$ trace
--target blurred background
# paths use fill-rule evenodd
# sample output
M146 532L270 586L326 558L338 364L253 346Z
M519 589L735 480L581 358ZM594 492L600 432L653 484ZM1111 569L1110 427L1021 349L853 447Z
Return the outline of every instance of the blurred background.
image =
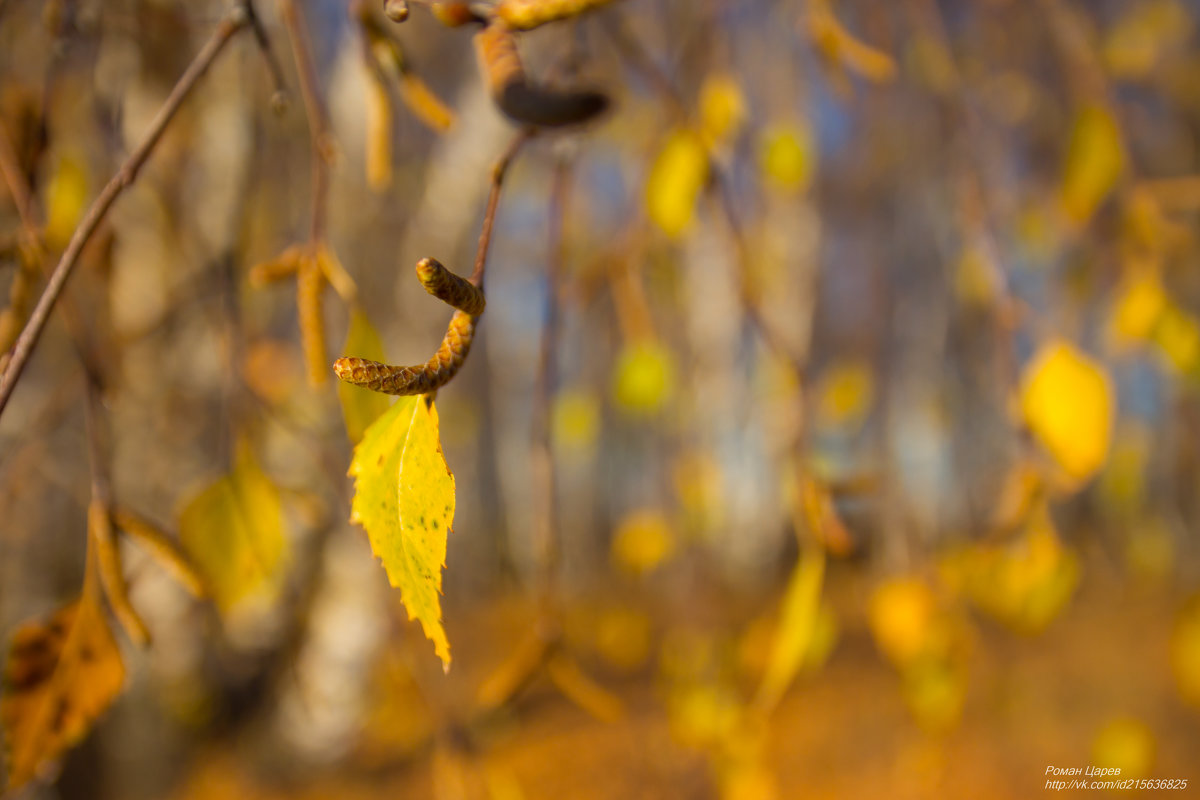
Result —
M538 82L603 89L613 105L595 124L537 136L519 149L504 183L487 272L488 308L464 370L437 395L442 445L458 489L441 602L454 662L446 674L350 517L352 448L370 402L307 376L294 279L256 281L287 248L317 241L353 280L324 292L325 362L380 346L391 364L420 364L436 347L450 313L417 285L411 265L427 255L470 275L492 169L519 129L496 110L475 62L470 28L447 28L421 3L398 25L377 4L289 0L256 4L282 75L282 95L251 33L239 33L196 87L148 163L96 233L0 424L0 634L5 640L80 594L92 473L80 340L101 380L113 502L181 538L218 600L194 600L134 540L122 545L132 600L154 639L140 650L114 625L126 668L123 691L57 771L13 796L36 798L546 798L1027 797L1044 789L1047 767L1120 766L1122 777L1200 780L1200 271L1200 95L1199 4L1183 0L900 0L621 0L520 36L526 69ZM228 9L221 2L0 0L0 123L30 194L50 267L93 198L140 140L174 83ZM209 488L247 475L278 539L242 578L230 578L231 526L201 521ZM327 195L319 188L288 12L297 13L326 117ZM29 262L17 202L0 191L0 286L18 287ZM9 288L6 336L45 283L34 269L32 288Z

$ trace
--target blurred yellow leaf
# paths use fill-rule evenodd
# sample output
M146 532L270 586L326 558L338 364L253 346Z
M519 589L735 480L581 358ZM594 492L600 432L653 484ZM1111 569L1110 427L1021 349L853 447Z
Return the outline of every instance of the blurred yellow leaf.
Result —
M384 83L373 75L369 75L367 82L365 131L366 135L366 176L368 185L373 191L380 192L384 191L391 185L393 168L392 131L392 122L393 118L391 98Z
M553 435L556 447L567 451L587 453L593 450L599 433L600 423L600 415L599 400L593 392L581 389L560 391L555 397L552 414Z
M1026 368L1022 377L1020 400L1022 414L1030 430L1055 460L1067 477L1077 484L1089 479L1103 466L1108 452L1115 411L1112 382L1104 368L1065 340L1055 339L1043 345Z
M652 570L672 555L675 549L675 537L669 522L663 513L655 509L642 509L628 514L619 522L612 541L612 555L618 565L632 574L641 574Z
M1137 522L1128 531L1125 546L1125 558L1131 572L1149 582L1156 582L1168 579L1176 563L1177 554L1173 536L1169 525L1162 518L1151 518Z
M1099 730L1093 742L1091 764L1100 768L1117 768L1121 778L1142 778L1148 776L1154 764L1156 746L1154 736L1149 727L1143 721L1129 717L1119 717L1110 720Z
M785 192L798 192L808 187L815 171L817 158L812 132L807 126L799 123L786 123L773 126L765 130L759 143L758 156L759 166L767 183Z
M45 238L47 247L52 250L62 250L69 241L87 206L89 191L89 176L86 165L82 159L74 155L63 155L57 163L46 188L46 219Z
M669 696L668 712L672 733L683 744L696 748L711 747L728 739L738 729L743 713L740 700L731 687L710 683L696 683L676 688Z
M643 666L649 657L653 633L652 622L644 612L632 607L618 607L603 611L587 628L592 638L591 645L599 656L608 664L622 671L630 672Z
M959 721L965 704L968 685L967 674L964 664L948 661L926 661L904 671L903 678L903 696L914 717L923 728L934 732L949 730Z
M846 359L834 364L826 370L819 379L817 403L817 413L822 424L835 427L857 428L869 412L872 404L874 383L872 370L867 362L857 359Z
M965 584L971 598L980 609L1018 632L1030 634L1039 633L1062 612L1078 585L1080 569L1078 557L1062 544L1043 504L1031 516L1026 528L1019 537L1003 545L978 545L969 552L966 563L967 578Z
M1124 155L1121 131L1116 120L1109 109L1098 105L1090 105L1082 108L1074 120L1060 195L1061 207L1068 221L1078 227L1087 223L1115 186L1124 169Z
M282 506L279 491L258 465L247 442L240 442L237 447L232 470L202 491L185 505L180 517L180 540L199 572L204 578L219 609L225 613L250 597L273 600L281 587L288 542L284 534Z
M1163 55L1186 42L1192 28L1192 20L1186 8L1177 0L1145 0L1127 6L1125 12L1108 33L1102 51L1105 64L1115 77L1127 79L1136 79L1149 76Z
M360 441L368 426L381 416L388 408L390 400L389 396L342 381L337 381L337 392L348 437L353 444ZM342 349L343 353L382 362L386 361L381 338L364 312L357 308L352 311L346 341Z
M1182 698L1196 708L1200 708L1200 594L1194 594L1181 609L1175 621L1170 640L1170 661L1177 688Z
M1119 347L1126 347L1133 343L1145 341L1149 338L1163 312L1168 307L1169 299L1156 273L1149 270L1140 270L1123 280L1117 291L1117 299L1112 309L1108 324L1109 338Z
M452 526L455 504L454 478L446 464L440 447L436 407L421 396L401 397L392 408L369 427L355 450L349 474L356 479L350 520L366 529L374 554L381 559L392 586L399 588L410 619L417 619L447 670L450 663L450 648L441 620L440 596L448 535Z
M704 136L712 143L723 143L735 137L740 131L745 121L747 112L745 98L735 78L727 74L715 74L706 78L700 90L699 103L701 129Z
M1098 491L1106 511L1117 519L1128 519L1138 511L1145 494L1146 473L1151 455L1152 440L1145 426L1127 420L1118 427L1108 461L1098 480Z
M960 255L955 269L954 282L955 292L961 303L982 307L990 307L997 299L1002 289L998 284L997 274L998 270L988 249L978 243L971 243L964 247Z
M674 239L682 236L691 226L699 197L708 179L709 169L709 156L701 137L689 130L681 129L670 134L652 165L645 187L645 200L648 217L665 233Z
M761 710L769 710L775 707L798 672L816 637L825 565L824 550L814 548L801 557L793 571L783 601L782 613L765 674L757 692L755 704Z
M700 451L682 453L677 459L672 470L673 485L688 528L692 531L710 530L719 525L724 513L723 477L720 463L709 453Z
M868 621L875 641L886 657L895 664L902 667L920 658L939 654L946 649L937 598L926 582L916 577L898 577L882 582L872 594L868 611Z
M86 578L83 597L58 611L47 624L27 623L14 632L4 671L4 692L0 705L0 720L3 724L8 753L8 790L18 789L42 773L70 747L83 738L119 693L124 682L125 670L120 651L99 602L99 593Z
M660 410L670 399L674 392L675 376L674 360L670 351L659 342L647 340L625 346L618 356L614 374L614 397L620 409L633 414L651 414Z
M1166 308L1160 316L1152 334L1152 341L1174 369L1182 373L1192 373L1200 363L1200 325L1194 317L1172 304Z

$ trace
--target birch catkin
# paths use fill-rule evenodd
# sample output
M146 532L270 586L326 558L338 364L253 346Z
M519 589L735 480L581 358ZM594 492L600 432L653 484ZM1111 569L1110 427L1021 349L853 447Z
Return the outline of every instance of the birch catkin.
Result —
M494 21L474 36L474 40L478 62L494 102L501 111L516 122L543 127L558 127L583 123L595 117L608 107L607 95L591 90L563 90L537 85L529 81L524 70L513 31L503 21Z
M451 272L433 258L424 258L416 264L417 276L426 291L456 309L438 350L425 364L416 366L395 366L360 358L346 357L338 359L333 366L335 374L343 381L387 394L398 395L415 395L433 392L451 380L457 373L468 355L478 320L486 305L482 291L468 281Z

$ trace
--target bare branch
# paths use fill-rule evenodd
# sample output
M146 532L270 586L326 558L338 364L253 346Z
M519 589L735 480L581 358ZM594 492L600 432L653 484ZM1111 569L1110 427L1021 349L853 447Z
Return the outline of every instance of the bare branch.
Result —
M53 310L82 252L120 194L131 185L159 142L168 125L192 90L233 36L250 23L250 16L243 6L238 6L218 24L212 35L178 81L152 123L145 137L103 189L91 206L73 235L50 277L45 289L14 347L11 358L0 380L0 414L4 410Z

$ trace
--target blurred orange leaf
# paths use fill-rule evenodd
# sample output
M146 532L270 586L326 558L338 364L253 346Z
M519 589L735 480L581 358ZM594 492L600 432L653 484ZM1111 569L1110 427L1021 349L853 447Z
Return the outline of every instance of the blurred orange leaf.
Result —
M58 611L47 624L29 623L16 630L5 667L3 699L0 710L7 743L10 791L34 779L86 734L119 693L124 681L125 671L121 654L99 603L99 596L87 581L83 597Z

